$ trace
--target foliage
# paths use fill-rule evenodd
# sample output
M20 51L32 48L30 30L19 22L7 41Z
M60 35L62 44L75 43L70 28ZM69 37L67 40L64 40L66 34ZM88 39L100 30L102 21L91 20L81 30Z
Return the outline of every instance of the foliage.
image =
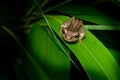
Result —
M74 1L67 0L67 1L62 0L62 1L55 2L55 0L29 0L27 3L26 8L24 8L26 12L24 18L20 18L12 17L9 15L10 17L7 16L8 20L1 21L1 25L2 25L0 30L1 32L0 36L1 38L0 43L2 44L0 47L1 47L1 53L6 54L8 49L9 53L15 53L13 54L7 54L7 56L1 54L1 61L5 60L5 62L1 62L4 63L10 63L9 65L5 65L0 68L4 70L1 71L2 76L1 74L0 78L2 80L7 80L6 76L11 80L11 77L7 76L7 73L12 72L16 74L17 75L8 75L17 77L14 79L22 80L27 80L25 79L32 80L68 80L73 79L89 80L87 79L96 80L108 80L106 79L113 80L118 80L120 77L120 67L119 69L120 60L119 45L120 45L118 37L119 37L120 31L119 15L115 15L116 13L113 15L108 12L113 12L115 7L109 10L109 6L103 9L102 7L106 4L106 5L110 5L117 6L118 9L119 7L119 2L117 1L110 0L105 0L99 1L101 0L89 1L80 1L80 2L76 0ZM65 42L61 36L59 27L62 23L63 22L71 17L72 16L74 16L83 20L86 33L86 35L84 39L83 39L81 43L73 43L73 44ZM11 52L9 49L11 45L13 46ZM2 49L6 49L6 51L2 50ZM79 76L74 76L73 74L77 75ZM6 57L6 60L4 58ZM3 15L2 13L1 16ZM76 70L77 72L74 71Z

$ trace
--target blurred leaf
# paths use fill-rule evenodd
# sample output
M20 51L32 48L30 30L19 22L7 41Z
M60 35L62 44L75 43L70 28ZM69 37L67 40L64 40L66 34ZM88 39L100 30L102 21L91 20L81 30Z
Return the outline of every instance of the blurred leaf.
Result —
M111 25L113 26L107 25L85 25L85 28L89 30L120 30L120 26L115 26Z
M120 63L120 52L116 50L112 49L109 49L109 50L112 54L118 63L119 65Z
M74 54L78 59L86 71L89 77L94 80L94 79L107 80L107 79L111 80L115 79L113 80L118 80L120 77L120 69L117 63L111 54L103 44L93 35L87 30L86 31L86 36L84 40L83 39L82 43L70 44L65 42L65 46L66 44L67 46ZM57 34L57 36L58 34L60 38L61 36L59 32L59 27L62 22L67 19L68 19L68 17L62 16L52 16L48 15L47 18L50 24L53 29Z
M94 8L89 6L77 5L64 5L66 6L61 6L61 7L54 9L57 11L71 16L75 16L81 19L91 22L98 24L107 25L120 25L120 23L114 20L106 15L105 15Z
M25 54L22 64L22 70L18 79L21 80L25 79L26 80L26 78L29 80L49 80L49 77L41 67L34 57L35 56L33 56L30 54L26 55ZM23 75L23 73L24 73L24 74Z
M31 53L33 58L35 59L37 63L41 68L47 75L50 80L69 80L70 76L70 61L63 53L55 43L48 28L49 27L47 27L44 25L40 25L39 22L35 22L37 23L33 24L32 28L29 35L28 42L28 48L30 52ZM38 69L37 72L40 72ZM37 74L37 75L41 76L38 74ZM40 78L39 80L41 80ZM42 80L44 80L43 78ZM34 77L34 74L33 75Z
M35 14L39 12L39 10L37 8L35 11L36 6L33 0L27 0L27 4L26 11L27 13L26 14L27 16L31 14ZM40 6L40 7L44 7L50 0L36 0Z
M18 38L11 30L4 26L1 26L3 30L4 29L11 37L15 38L14 39L20 47L24 52L24 58L22 59L24 59L21 65L21 60L19 64L19 60L18 62L17 59L14 66L13 64L14 70L16 70L16 75L17 73L18 80L25 80L23 79L28 78L28 80L34 80L32 79L39 80L37 79L42 80L49 80L47 76L41 68L37 63L34 58L32 55L31 57L31 55L22 44Z
M108 0L110 1L118 6L120 6L120 0Z

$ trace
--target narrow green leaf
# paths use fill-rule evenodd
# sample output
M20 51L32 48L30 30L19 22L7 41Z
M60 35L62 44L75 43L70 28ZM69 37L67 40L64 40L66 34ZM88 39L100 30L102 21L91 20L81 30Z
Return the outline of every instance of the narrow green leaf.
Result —
M106 79L113 80L118 80L120 77L120 69L117 63L111 54L103 44L93 35L87 30L86 31L86 36L84 40L80 43L70 44L65 42L65 45L69 46L68 47L74 54L78 59L86 71L89 77L94 80L94 79L96 80L100 79L98 80L108 80ZM59 32L59 27L62 22L67 19L69 18L65 16L52 16L48 15L47 18L50 24L53 29L62 40L60 33Z
M120 30L120 26L107 25L85 25L85 28L91 30Z

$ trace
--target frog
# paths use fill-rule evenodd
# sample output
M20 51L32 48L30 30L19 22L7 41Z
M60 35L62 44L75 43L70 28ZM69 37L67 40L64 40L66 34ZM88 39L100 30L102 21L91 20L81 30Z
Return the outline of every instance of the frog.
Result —
M80 42L80 44L82 40L85 36L85 30L83 25L83 21L82 20L75 17L71 17L70 19L62 23L60 27L60 33L61 33L64 40L68 42Z

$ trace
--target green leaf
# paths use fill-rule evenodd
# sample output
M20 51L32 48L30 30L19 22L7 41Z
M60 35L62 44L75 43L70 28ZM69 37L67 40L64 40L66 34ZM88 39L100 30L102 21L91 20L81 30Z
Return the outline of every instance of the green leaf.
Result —
M4 26L1 26L10 36L14 38L14 39L20 47L24 52L23 55L24 53L24 58L22 62L22 63L21 65L21 60L17 59L19 60L16 60L13 66L16 72L16 73L18 80L25 80L27 78L29 80L34 80L32 79L39 80L49 80L48 77L42 69L35 60L34 58L22 44L16 35L8 28Z
M60 50L58 46L57 47L54 41L48 28L48 27L45 26L43 22L42 23L40 26L39 22L37 22L34 24L33 25L30 32L28 40L28 45L27 45L30 52L33 57L38 64L45 73L47 74L48 78L48 79L53 80L69 80L70 76L70 60L64 55L66 54L63 54L62 50ZM40 78L38 77L42 75L38 74L37 74L38 80L45 80L40 77ZM39 72L40 72L40 70L36 71Z
M120 30L120 26L107 25L85 25L85 28L91 30Z
M36 60L34 56L30 54L26 55L24 55L24 58L22 64L22 70L20 74L19 72L18 80L25 80L27 78L29 80L49 80L49 77L42 68ZM23 73L24 73L24 74L23 75Z
M96 80L100 79L98 80L108 80L106 79L113 80L118 80L120 77L120 69L117 63L114 58L105 46L93 35L87 30L86 31L86 36L84 40L80 43L71 44L64 42L64 39L63 41L67 46L74 54L82 65L87 73L89 77L90 78L94 80L94 79ZM47 18L50 24L53 29L61 39L62 39L62 38L59 32L59 27L62 22L67 19L69 18L65 16L52 16L48 15Z
M118 63L119 65L120 63L120 55L119 51L113 49L109 49L109 50L112 54Z
M62 6L58 8L54 9L57 11L71 16L75 16L81 19L91 22L98 24L107 25L120 25L120 23L106 15L102 13L94 8L89 6L77 5L73 5L67 4L69 5Z

